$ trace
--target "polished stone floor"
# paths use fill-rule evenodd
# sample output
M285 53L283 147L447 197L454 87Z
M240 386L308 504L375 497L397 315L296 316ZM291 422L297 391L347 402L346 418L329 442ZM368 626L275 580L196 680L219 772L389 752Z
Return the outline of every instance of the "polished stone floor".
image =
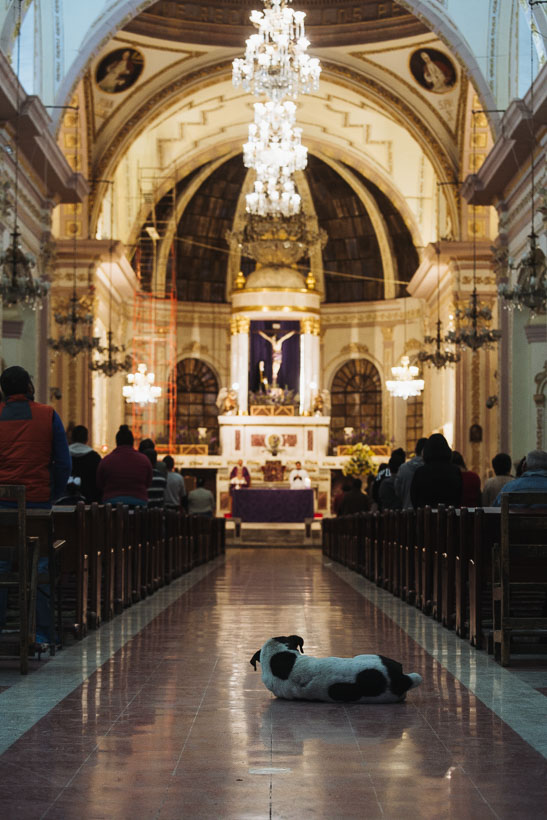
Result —
M295 818L413 820L505 818L515 820L546 817L547 745L547 663L527 670L503 669L424 615L328 560L316 549L243 549L229 549L226 557L193 571L22 678L0 665L0 816L5 820L34 818L99 820L209 818ZM248 661L271 635L302 634L308 654L340 656L378 652L403 662L404 670L420 672L425 682L400 705L339 705L275 700Z

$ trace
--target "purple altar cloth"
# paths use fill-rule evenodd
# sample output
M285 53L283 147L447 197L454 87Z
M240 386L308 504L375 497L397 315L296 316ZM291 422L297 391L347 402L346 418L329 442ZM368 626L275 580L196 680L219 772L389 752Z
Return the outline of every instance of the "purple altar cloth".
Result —
M301 490L275 489L241 489L233 492L232 517L239 518L244 522L255 522L272 523L283 522L290 523L303 522L308 518L313 518L314 512L314 499L313 490L309 489Z

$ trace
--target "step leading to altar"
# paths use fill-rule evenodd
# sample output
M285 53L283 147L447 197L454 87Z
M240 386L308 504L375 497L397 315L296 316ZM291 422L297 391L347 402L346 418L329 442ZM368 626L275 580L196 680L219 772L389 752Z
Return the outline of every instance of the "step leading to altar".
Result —
M226 547L249 547L309 548L321 548L321 519L316 519L308 524L301 523L289 524L267 523L250 523L240 522L234 519L226 519Z

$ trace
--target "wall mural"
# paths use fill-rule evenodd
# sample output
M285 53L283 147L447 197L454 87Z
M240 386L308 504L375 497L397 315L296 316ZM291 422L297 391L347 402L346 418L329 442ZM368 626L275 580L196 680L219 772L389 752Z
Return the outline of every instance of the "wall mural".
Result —
M444 94L451 90L456 85L457 75L454 65L447 55L433 48L420 48L411 54L410 63L410 70L417 83L423 88L437 94Z
M117 49L111 52L100 61L96 71L96 82L99 88L104 92L111 94L119 93L127 90L135 84L142 72L144 65L144 59L141 53L135 49L129 48L127 49Z

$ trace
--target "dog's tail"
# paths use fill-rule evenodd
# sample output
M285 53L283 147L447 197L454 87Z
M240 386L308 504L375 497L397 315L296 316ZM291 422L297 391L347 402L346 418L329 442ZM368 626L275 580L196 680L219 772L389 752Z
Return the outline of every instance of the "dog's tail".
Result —
M418 686L422 683L423 680L421 676L417 673L410 673L406 676L411 680L411 684L410 688L414 688Z

